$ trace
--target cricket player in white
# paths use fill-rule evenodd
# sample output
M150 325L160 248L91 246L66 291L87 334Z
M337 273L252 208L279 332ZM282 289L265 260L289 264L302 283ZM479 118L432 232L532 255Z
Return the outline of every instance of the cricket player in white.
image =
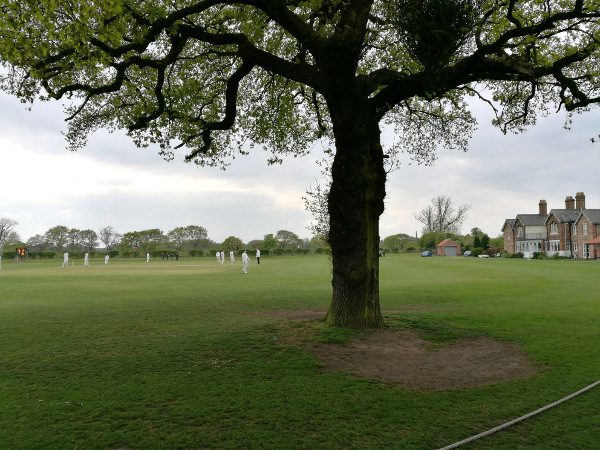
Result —
M64 252L63 257L63 262L62 267L68 267L69 257L69 256L68 252Z
M230 261L232 265L235 261L234 251L230 251Z
M89 256L87 252L84 255L84 266L89 266Z
M243 272L243 273L247 274L248 272L249 257L248 256L245 250L244 251L242 254Z

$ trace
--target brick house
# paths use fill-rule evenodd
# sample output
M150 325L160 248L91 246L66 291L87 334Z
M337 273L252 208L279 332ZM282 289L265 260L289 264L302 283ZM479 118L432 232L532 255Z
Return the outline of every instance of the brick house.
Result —
M506 219L506 220L502 228L502 231L504 239L504 252L512 254L515 253L515 229L514 224L515 226L516 219Z
M587 209L585 203L585 196L584 192L578 192L575 197L566 196L564 209L552 209L548 214L546 200L540 200L538 214L518 214L515 219L506 219L502 229L504 237L504 251L508 253L522 252L525 257L532 257L535 252L543 252L550 256L557 254L561 256L580 258L600 258L600 246L590 241L600 237L600 209Z
M436 247L436 254L439 256L459 256L461 253L461 249L460 244L453 240L448 238L440 242Z
M579 211L573 208L563 209L555 209L551 210L546 222L548 233L548 238L546 250L550 255L558 253L561 256L571 256L573 237L573 226L579 215ZM573 197L567 197L567 202Z
M600 259L600 250L595 243L600 234L600 210L596 209L582 209L574 224L573 231L573 249L574 255L579 258L590 259Z

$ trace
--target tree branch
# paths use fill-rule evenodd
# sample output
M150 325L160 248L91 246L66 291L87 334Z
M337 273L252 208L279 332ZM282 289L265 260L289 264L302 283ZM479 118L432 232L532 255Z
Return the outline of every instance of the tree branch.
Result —
M203 145L199 148L194 150L184 158L186 161L190 161L200 154L206 153L209 149L212 143L211 132L218 130L227 130L233 126L237 113L237 99L240 83L244 77L250 73L254 66L250 63L244 62L234 73L228 80L226 90L226 99L225 116L221 121L211 122L203 122L200 135L203 141Z
M285 60L252 45L246 36L240 33L212 33L208 32L203 28L198 26L182 25L178 28L182 35L191 38L216 46L222 46L233 45L237 46L237 54L242 60L247 61L268 71L313 87L316 88L320 87L319 77L316 69L309 65Z

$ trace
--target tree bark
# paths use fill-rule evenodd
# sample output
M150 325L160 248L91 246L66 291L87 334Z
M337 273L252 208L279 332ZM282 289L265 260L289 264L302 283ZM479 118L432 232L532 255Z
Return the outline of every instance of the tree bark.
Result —
M385 184L386 174L384 169L379 126L366 102L357 101L357 96L348 95L338 105L329 104L336 144L336 153L332 167L332 181L328 202L330 218L330 241L333 262L332 299L326 320L329 325L353 328L382 328L383 324L379 301L379 218L384 210Z

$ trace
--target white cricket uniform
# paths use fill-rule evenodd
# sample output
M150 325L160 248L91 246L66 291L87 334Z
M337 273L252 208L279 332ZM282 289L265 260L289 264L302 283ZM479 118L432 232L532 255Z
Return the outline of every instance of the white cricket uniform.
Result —
M247 274L248 272L249 258L246 252L245 251L242 253L243 273Z

